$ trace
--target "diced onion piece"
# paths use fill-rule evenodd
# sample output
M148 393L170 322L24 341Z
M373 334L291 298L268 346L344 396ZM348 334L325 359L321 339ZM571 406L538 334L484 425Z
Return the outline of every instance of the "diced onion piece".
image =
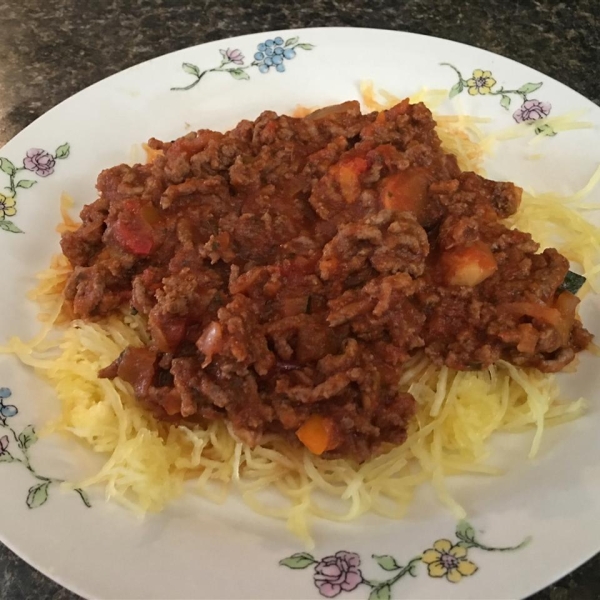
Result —
M503 304L499 306L499 311L504 311L517 316L527 316L541 321L557 328L562 319L561 313L555 308L550 307L546 305L532 302L515 302L513 303Z
M361 190L360 181L360 175L366 171L368 167L367 161L361 157L355 157L341 163L338 168L338 179L342 195L347 203L351 204L357 200Z
M161 405L167 414L167 415L172 416L180 414L182 409L181 404L181 398L176 390L172 389L162 398Z
M521 337L517 347L518 351L525 354L534 354L539 338L539 332L535 329L531 323L521 323L517 328Z
M576 318L576 310L580 300L573 294L567 291L563 291L558 297L555 303L555 307L560 313L562 318L558 323L556 328L561 336L564 345L567 343Z
M145 222L152 226L157 224L161 218L161 213L152 203L148 203L143 206L140 210L140 214Z
M497 269L497 264L492 252L487 245L479 241L469 246L462 246L456 247L443 253L441 259L442 265L445 271L446 282L450 285L474 287L492 275Z
M196 343L197 349L205 355L205 360L202 366L205 367L211 363L213 355L221 352L224 344L222 327L221 327L220 323L213 321L206 327Z
M316 110L308 114L305 118L308 120L314 120L340 113L345 113L349 112L352 108L355 102L353 101L348 101L343 103L334 105L327 106Z
M384 208L391 210L406 211L418 214L426 199L429 186L431 184L429 171L425 168L417 167L405 171L401 171L385 178L380 193L380 199Z
M153 162L157 157L165 155L162 149L155 149L150 147L147 143L143 143L142 146L143 149L146 154L146 163L149 164Z

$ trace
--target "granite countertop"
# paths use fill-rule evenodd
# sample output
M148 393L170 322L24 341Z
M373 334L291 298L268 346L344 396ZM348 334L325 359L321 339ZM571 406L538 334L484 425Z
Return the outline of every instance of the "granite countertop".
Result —
M185 47L226 37L265 30L318 26L354 26L405 30L449 39L484 48L512 58L555 78L600 104L598 71L600 47L600 7L598 0L558 1L533 0L472 2L461 0L356 0L309 0L288 3L262 0L221 1L149 0L22 0L18 2L0 0L0 146L51 107L96 81L142 61ZM35 571L0 544L0 600L74 600L78 598ZM571 574L529 600L590 600L600 598L600 559L599 555Z

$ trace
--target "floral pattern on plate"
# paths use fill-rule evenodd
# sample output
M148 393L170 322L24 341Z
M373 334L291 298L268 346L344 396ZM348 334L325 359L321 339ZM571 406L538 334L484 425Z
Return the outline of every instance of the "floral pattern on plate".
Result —
M70 151L70 143L64 143L57 148L54 154L39 148L30 148L22 161L22 166L18 167L8 158L0 157L0 170L8 179L8 185L3 188L9 191L0 194L0 230L15 233L23 233L23 231L7 217L14 217L17 213L17 195L20 189L28 189L37 183L37 180L22 178L23 172L27 171L43 178L50 176L54 173L56 166L56 161L68 158Z
M477 540L475 529L465 520L458 523L455 533L457 539L456 544L447 539L438 539L432 546L402 565L392 555L371 555L383 571L394 573L392 577L382 581L366 579L360 569L361 559L357 552L340 551L320 559L307 552L296 553L280 561L280 565L292 569L299 570L313 567L313 581L322 597L333 598L344 592L352 591L362 585L371 589L368 600L390 600L392 588L398 581L407 575L414 577L419 575L418 565L422 563L427 566L428 576L435 578L443 578L452 583L459 583L464 577L468 577L478 572L478 566L468 558L468 551L473 548L490 552L503 552L519 550L530 542L529 537L516 546L506 547L490 547Z
M548 102L528 97L541 88L543 83L526 83L515 89L506 89L502 86L496 88L497 82L490 70L475 69L470 78L465 79L460 70L450 63L441 63L442 66L447 66L454 70L458 77L458 82L451 87L448 97L452 98L466 90L470 96L499 96L501 108L509 110L514 97L522 103L513 113L513 119L518 123L525 123L532 124L549 116L553 106ZM535 128L535 133L553 137L556 133L551 126L545 123L538 123Z
M27 469L38 482L29 489L26 501L28 508L32 509L37 508L46 503L49 498L49 492L51 487L65 482L62 480L40 475L32 463L30 455L30 449L36 443L38 438L34 426L30 424L19 432L12 424L11 420L17 416L19 412L17 406L5 403L12 395L10 388L2 387L0 391L0 463L16 463ZM85 506L89 508L91 504L86 493L80 487L72 490L78 494Z
M246 58L240 49L220 49L221 63L215 67L207 69L202 69L195 64L184 62L181 67L185 73L192 75L195 79L191 84L181 87L172 87L171 91L187 91L195 87L209 73L221 72L228 73L236 80L250 80L249 70L256 68L260 73L265 74L272 70L281 73L286 72L286 62L295 58L299 49L309 51L315 48L313 44L300 42L300 37L292 37L285 40L278 36L258 44L254 53L252 62L245 64Z

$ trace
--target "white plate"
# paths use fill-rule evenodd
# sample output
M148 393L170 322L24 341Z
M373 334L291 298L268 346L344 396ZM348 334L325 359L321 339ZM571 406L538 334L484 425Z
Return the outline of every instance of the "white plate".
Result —
M600 549L600 413L594 360L586 355L577 374L562 378L565 396L584 395L592 400L588 416L547 433L538 460L525 460L530 434L497 437L495 461L512 468L501 478L468 477L452 480L451 489L467 510L474 529L458 528L463 538L475 537L467 556L479 569L454 585L445 577L430 577L426 565L416 559L413 571L383 569L371 555L391 555L402 566L443 538L457 544L455 520L424 489L403 522L392 522L372 516L344 525L320 522L316 526L316 547L312 554L295 557L286 567L278 562L305 549L278 523L251 513L234 494L224 506L214 506L189 494L162 514L141 520L117 505L104 503L101 491L90 492L92 508L86 508L80 496L34 476L23 464L0 456L0 538L33 566L85 597L99 598L307 598L338 593L350 598L518 598L536 591L582 563ZM552 110L552 116L583 108L596 129L562 132L531 147L526 137L502 145L488 167L489 174L541 190L572 191L584 185L600 161L600 109L576 93L538 72L489 52L438 39L397 32L356 29L307 29L239 37L179 51L124 71L81 92L41 117L1 150L0 186L16 186L17 213L11 217L11 201L0 202L6 214L1 226L26 232L0 231L2 294L0 343L13 333L26 337L36 332L35 308L23 300L35 274L59 248L54 226L59 220L59 195L65 190L82 205L95 199L95 177L101 169L129 160L131 147L153 136L168 140L198 128L225 129L268 108L286 113L299 104L312 107L359 97L358 82L367 78L401 97L424 87L463 90L439 109L451 113L459 106L470 114L492 117L491 127L502 127ZM40 426L58 410L51 391L12 358L0 357L0 375L3 399L4 423L18 433L30 424ZM73 478L95 460L83 449L49 437L26 449L33 470L45 476ZM279 38L289 51L283 59L284 73L265 66L261 43ZM588 324L597 325L598 299L587 300L584 313ZM468 92L474 84L497 91L503 85L509 109L502 95ZM531 542L518 550L494 553L485 548L514 546L530 536ZM459 74L441 62L453 64L467 82L478 68L480 81L458 84ZM8 437L10 456L24 456L13 437ZM318 589L313 577L326 572L325 583ZM446 542L437 547L451 563ZM170 90L198 82L188 92ZM544 158L529 161L533 149ZM0 439L13 433L0 427ZM331 557L343 550L354 554Z

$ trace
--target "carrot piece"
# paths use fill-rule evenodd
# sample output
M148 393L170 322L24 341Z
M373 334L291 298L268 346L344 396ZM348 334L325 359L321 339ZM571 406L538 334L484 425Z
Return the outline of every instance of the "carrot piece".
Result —
M331 419L318 415L313 415L295 432L298 438L313 454L320 455L326 451L335 448L334 438L335 426Z

